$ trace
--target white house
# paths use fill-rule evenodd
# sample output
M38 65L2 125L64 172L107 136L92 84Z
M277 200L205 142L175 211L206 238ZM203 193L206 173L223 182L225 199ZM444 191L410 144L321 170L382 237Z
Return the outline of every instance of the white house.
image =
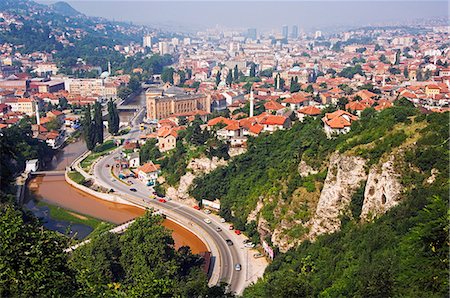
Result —
M358 117L352 114L342 110L338 110L332 113L326 113L322 120L324 123L324 129L326 134L329 139L334 135L347 133L350 131L351 123L354 121L359 119Z
M157 179L160 172L160 167L159 165L155 165L154 163L150 161L150 162L146 163L137 169L138 178L147 185L151 185L155 183Z
M140 162L139 153L137 152L132 152L128 157L129 164L129 168L135 168L139 167Z

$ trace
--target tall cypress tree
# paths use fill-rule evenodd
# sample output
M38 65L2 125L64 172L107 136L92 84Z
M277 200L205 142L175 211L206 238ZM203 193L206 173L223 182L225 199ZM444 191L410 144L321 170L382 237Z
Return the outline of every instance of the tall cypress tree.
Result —
M83 123L83 133L86 144L88 150L92 150L95 146L95 131L91 116L91 108L89 104L85 111Z
M108 130L110 134L117 134L117 133L119 129L119 117L116 104L113 103L111 99L108 103Z
M221 81L221 72L219 71L216 76L216 86L218 86Z
M239 72L238 67L239 66L235 65L234 70L234 81L238 81L239 79Z
M226 82L228 86L231 86L233 79L232 72L230 69L229 71L226 78Z
M95 135L95 139L96 143L102 144L104 139L103 126L102 113L101 104L98 102L96 102L94 106L94 117Z
M256 75L256 67L255 63L253 63L251 64L250 73L250 77L255 77Z

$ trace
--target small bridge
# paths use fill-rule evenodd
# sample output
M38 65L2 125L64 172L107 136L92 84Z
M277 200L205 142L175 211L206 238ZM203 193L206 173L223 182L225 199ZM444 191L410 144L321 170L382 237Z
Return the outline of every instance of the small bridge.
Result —
M138 105L118 105L117 108L120 112L121 109L122 111L127 110L129 111L134 110L138 110L142 107Z
M48 176L55 175L64 175L65 173L65 171L63 170L56 170L52 171L37 171L31 172L28 174L33 175L50 175Z

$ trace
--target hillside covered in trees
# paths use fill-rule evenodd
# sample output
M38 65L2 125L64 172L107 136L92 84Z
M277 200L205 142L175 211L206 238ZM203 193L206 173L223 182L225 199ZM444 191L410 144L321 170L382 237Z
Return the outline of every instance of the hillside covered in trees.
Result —
M287 253L280 253L266 271L264 278L244 292L246 297L353 297L387 297L391 296L442 297L447 293L448 240L448 196L449 132L448 113L423 114L401 99L395 107L377 113L371 109L364 110L360 121L354 122L350 133L329 140L325 137L319 119L310 119L302 123L296 123L291 130L277 132L271 135L264 135L250 141L247 153L233 159L229 164L195 180L191 193L196 199L221 199L221 214L234 222L237 228L243 230L256 241L262 239L275 246L285 239L302 240L290 245ZM360 216L368 190L355 185L349 205L339 211L340 228L337 232L317 236L309 233L316 216L316 210L325 183L330 183L329 161L331 154L364 160L366 173L377 168L381 170L381 165L392 160L401 190L398 204L390 210L366 217ZM273 243L273 234L280 231L286 235L277 243ZM305 175L304 167L309 168Z
M44 228L41 222L29 212L16 205L15 200L15 182L13 178L24 169L26 159L38 158L45 161L45 157L51 158L53 152L44 141L31 138L31 129L23 120L19 125L3 129L0 138L0 260L0 297L185 297L226 296L224 286L208 287L207 277L202 268L204 260L200 256L192 254L188 246L175 249L171 231L162 226L163 217L153 216L148 212L137 220L121 235L104 232L91 237L90 242L71 253L64 252L75 240Z

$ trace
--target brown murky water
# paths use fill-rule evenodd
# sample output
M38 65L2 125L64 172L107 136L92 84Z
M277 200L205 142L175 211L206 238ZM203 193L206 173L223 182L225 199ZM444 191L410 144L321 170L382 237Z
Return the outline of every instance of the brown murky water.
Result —
M117 224L119 224L143 215L145 211L141 208L105 201L94 197L72 187L66 182L63 175L59 175L53 176L49 175L36 177L29 181L29 187L41 200L79 213L88 215L99 219ZM207 250L205 244L196 236L188 230L169 220L165 220L163 225L173 231L172 235L174 239L176 248L187 245L190 246L193 253L199 253ZM54 162L52 168L58 170L63 169L68 165L79 155L86 150L84 142L77 142L68 145Z

